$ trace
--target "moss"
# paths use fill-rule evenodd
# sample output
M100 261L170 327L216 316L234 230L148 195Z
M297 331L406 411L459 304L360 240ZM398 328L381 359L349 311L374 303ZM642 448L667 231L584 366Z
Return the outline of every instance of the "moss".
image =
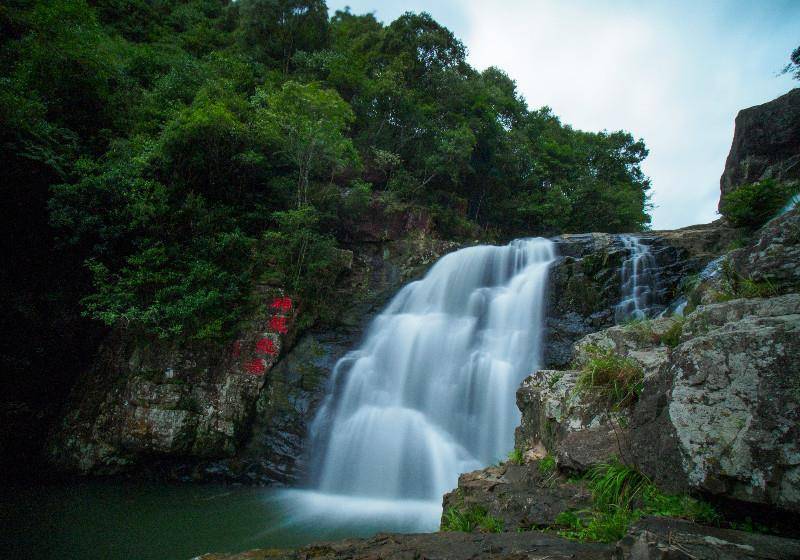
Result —
M670 348L675 348L680 342L685 321L684 317L676 317L673 323L661 336L661 342Z

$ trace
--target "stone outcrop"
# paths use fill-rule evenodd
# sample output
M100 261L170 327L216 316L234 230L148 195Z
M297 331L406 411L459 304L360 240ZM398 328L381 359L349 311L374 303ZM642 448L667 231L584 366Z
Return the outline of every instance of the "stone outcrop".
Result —
M571 363L575 343L588 334L614 325L614 306L620 301L620 268L623 260L629 256L619 235L594 233L575 235L565 235L553 238L559 257L551 268L548 289L544 366L562 369ZM691 274L697 273L739 236L739 232L720 221L710 224L671 231L655 232L637 236L648 247L654 259L658 277L655 298L662 310L679 295L684 279Z
M251 320L240 338L230 348L216 349L166 346L156 343L143 345L122 335L104 344L95 368L80 379L72 394L67 414L50 437L47 452L51 461L61 469L87 474L115 474L135 466L143 460L156 460L169 457L209 457L233 455L246 433L254 404L271 370L292 332L295 313L291 300L278 290L265 289L259 294L265 310Z
M521 465L508 462L498 466L463 474L459 477L458 488L443 497L443 513L452 508L461 511L477 506L484 508L488 514L502 521L506 530L528 529L553 526L559 514L569 510L584 509L591 504L591 496L583 483L570 481L553 470L540 467L539 461L533 460Z
M615 556L615 545L571 542L546 533L532 532L506 532L487 534L453 533L405 534L379 534L367 539L351 539L330 543L320 543L294 550L254 550L237 554L206 554L194 560L311 560L366 559L399 560L415 559L442 560L478 559L511 560L537 559L560 560L576 559L585 560L612 560Z
M584 472L596 464L608 461L613 457L628 457L630 409L613 410L605 403L588 397L578 398L575 388L579 370L540 370L524 380L517 392L517 403L522 413L522 421L515 434L517 448L523 450L535 449L541 445L558 460L560 468L576 472ZM588 348L610 349L617 355L628 357L641 364L646 375L652 375L667 361L667 349L659 340L676 322L672 317L647 322L614 327L586 336L576 346L575 365L579 367L588 359Z
M800 88L795 88L784 95L767 103L742 110L736 117L734 137L720 182L721 194L720 203L739 186L769 178L795 181L800 179Z
M95 367L76 383L65 416L49 439L46 452L51 463L61 470L89 474L113 474L129 471L148 471L156 476L186 480L214 480L264 484L291 483L303 475L306 431L324 394L327 379L338 359L354 346L371 318L404 283L419 276L442 255L458 248L459 244L438 240L413 229L421 217L416 215L387 221L378 241L364 233L365 240L342 252L348 266L337 288L334 317L298 333L294 305L287 311L269 307L274 299L288 297L274 288L264 287L260 296L266 310L246 324L237 341L229 348L183 346L176 348L154 342L142 343L117 335L104 344ZM387 240L392 234L405 237Z
M642 396L643 405L631 425L633 453L646 472L663 485L672 488L688 488L747 502L763 504L800 512L800 295L792 294L768 299L740 299L701 307L688 316L680 344L671 352L669 363L658 370L651 380L646 381ZM679 461L681 469L664 468ZM656 460L666 455L672 459L669 463Z

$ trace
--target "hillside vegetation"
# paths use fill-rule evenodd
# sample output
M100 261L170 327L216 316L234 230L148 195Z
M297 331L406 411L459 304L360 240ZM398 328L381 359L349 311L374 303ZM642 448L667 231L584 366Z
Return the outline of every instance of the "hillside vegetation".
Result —
M318 316L339 269L337 248L350 242L350 229L373 204L397 213L409 208L425 208L442 238L497 239L559 232L640 230L648 225L647 179L639 166L648 150L627 132L585 133L562 124L549 108L529 110L511 78L495 67L480 72L467 64L464 44L427 14L406 14L386 26L371 16L338 11L331 18L324 2L311 0L174 1L60 0L25 2L12 0L0 6L0 136L5 165L0 169L6 205L17 214L3 235L6 253L15 255L15 266L3 271L3 292L12 309L4 320L27 335L9 341L2 358L12 370L36 369L31 361L52 353L85 355L86 340L65 340L64 331L75 331L78 317L148 337L218 341L227 339L246 312L254 281L275 281L299 296L311 318Z

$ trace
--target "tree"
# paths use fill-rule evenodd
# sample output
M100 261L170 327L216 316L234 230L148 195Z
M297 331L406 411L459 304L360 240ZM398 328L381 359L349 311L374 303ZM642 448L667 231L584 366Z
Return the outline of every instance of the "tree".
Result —
M788 73L793 74L794 79L800 80L800 46L796 47L790 55L790 63L786 65L782 71L782 74L786 74Z
M315 51L324 47L328 41L329 28L327 7L324 0L242 0L240 25L246 46L260 58L264 58L275 63L286 73L290 71L292 58L299 51Z
M257 132L268 142L273 144L278 154L283 155L296 171L296 203L298 208L307 203L309 185L312 178L326 175L330 177L348 166L357 166L360 160L351 140L344 135L354 118L352 110L335 91L322 88L316 84L303 85L289 80L278 90L270 92L259 88L251 101L255 108L254 125Z

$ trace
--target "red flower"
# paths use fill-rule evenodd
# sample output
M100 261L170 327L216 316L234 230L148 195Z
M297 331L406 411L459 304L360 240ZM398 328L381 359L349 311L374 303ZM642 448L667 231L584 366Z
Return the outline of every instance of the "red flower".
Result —
M272 340L269 338L264 337L259 340L256 344L256 351L261 353L270 355L274 356L278 353Z
M266 367L264 363L264 360L256 358L248 362L243 366L246 372L255 375L262 375L265 371Z
M241 340L236 340L233 344L232 351L232 355L234 358L238 358L240 356L241 352Z
M271 317L269 324L269 329L274 332L282 334L286 334L288 331L287 322L285 317L276 317Z
M277 297L272 300L270 307L281 312L285 313L291 310L293 304L291 298L287 297Z

